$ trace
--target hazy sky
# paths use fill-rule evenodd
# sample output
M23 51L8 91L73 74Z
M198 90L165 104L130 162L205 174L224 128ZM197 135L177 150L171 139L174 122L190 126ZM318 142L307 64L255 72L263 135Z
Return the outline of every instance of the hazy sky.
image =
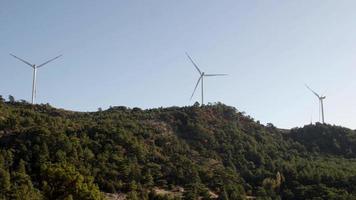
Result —
M205 102L222 102L245 112L263 123L271 122L279 127L288 128L302 125L318 119L318 101L304 86L304 82L326 96L325 105L325 118L328 123L356 128L356 1L327 0L273 1L264 0L254 1L221 0L217 1L199 0L182 0L178 1L160 0L101 1L75 0L48 1L0 0L0 94L4 96L13 95L18 99L24 99L30 101L32 76L31 68L9 56L10 52L31 62L39 64L59 54L64 54L62 58L38 70L38 85L37 102L42 103L49 103L54 106L71 110L90 111L117 105L146 108L190 105L200 100L199 90L191 102L189 98L199 75L183 53L188 51L204 72L211 73L229 73L228 77L212 77L205 79Z

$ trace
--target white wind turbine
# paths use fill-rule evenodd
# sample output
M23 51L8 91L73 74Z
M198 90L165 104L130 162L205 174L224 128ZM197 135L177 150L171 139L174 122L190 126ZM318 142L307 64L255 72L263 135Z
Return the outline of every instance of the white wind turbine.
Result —
M225 76L229 74L205 74L205 72L202 72L197 65L189 55L190 54L186 53L187 56L194 66L198 72L200 76L197 82L193 92L190 98L190 101L194 95L195 92L201 80L201 105L205 104L204 103L204 77L215 76Z
M37 69L44 66L45 65L62 56L63 55L60 55L45 62L39 65L32 64L12 54L10 54L10 55L19 60L23 62L33 68L33 74L32 91L32 104L36 103L35 102L36 92L36 83Z
M323 125L325 123L324 118L324 110L323 101L326 97L327 96L320 95L313 90L307 85L304 85L318 98L319 102L319 121L320 119L320 108L321 110L322 117L322 121Z

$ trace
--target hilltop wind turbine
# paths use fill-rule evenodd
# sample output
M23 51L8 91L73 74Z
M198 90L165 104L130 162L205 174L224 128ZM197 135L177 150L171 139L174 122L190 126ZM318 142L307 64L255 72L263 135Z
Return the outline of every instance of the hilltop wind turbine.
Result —
M194 95L195 92L201 80L201 105L203 105L204 101L204 77L215 76L225 76L229 74L205 74L205 72L202 72L197 65L189 55L190 54L186 53L187 56L194 66L198 72L200 76L197 82L193 92L190 98L190 101Z
M36 92L36 81L37 69L44 66L45 65L62 56L63 55L60 55L49 60L39 65L32 64L12 54L10 54L10 55L26 64L33 68L33 74L32 91L32 104L36 103L35 102Z
M320 113L320 108L321 110L322 117L322 121L323 125L325 123L324 118L324 112L323 101L326 97L327 96L320 95L313 90L307 85L304 85L318 98L319 102L319 115ZM319 116L319 121L320 119L320 114Z

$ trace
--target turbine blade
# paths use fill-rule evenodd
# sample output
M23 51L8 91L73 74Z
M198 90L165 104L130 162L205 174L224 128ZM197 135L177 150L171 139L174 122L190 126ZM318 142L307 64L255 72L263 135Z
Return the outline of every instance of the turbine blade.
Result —
M203 76L200 76L200 77L197 82L193 92L190 98L190 101L194 95L195 92L199 84L199 83Z
M187 52L185 53L189 59L192 63L199 73L201 76L202 72L201 71L193 60Z
M37 66L37 68L39 68L57 59L63 55L60 55L47 61L42 64Z
M14 55L10 53L10 55L19 60L32 67L33 69L33 65L30 63Z
M229 74L204 74L204 76L227 76Z
M306 87L320 99L320 96L313 90L307 85L305 84Z

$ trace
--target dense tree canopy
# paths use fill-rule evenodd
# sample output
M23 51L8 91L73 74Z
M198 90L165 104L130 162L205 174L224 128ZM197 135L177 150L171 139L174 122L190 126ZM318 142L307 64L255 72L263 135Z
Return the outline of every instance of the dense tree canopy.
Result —
M200 197L204 199L215 198L212 193L217 195L219 199L243 199L247 196L265 199L356 199L356 132L342 127L319 124L296 128L289 131L280 130L271 124L264 126L234 108L219 103L205 106L177 107L142 110L138 108L115 107L90 113L72 112L54 108L49 105L31 105L24 102L17 102L13 99L7 102L1 98L0 105L0 199L104 199L103 193L125 193L128 199L196 199ZM178 186L184 188L183 195L174 197L156 194L153 188L162 188L169 190Z

